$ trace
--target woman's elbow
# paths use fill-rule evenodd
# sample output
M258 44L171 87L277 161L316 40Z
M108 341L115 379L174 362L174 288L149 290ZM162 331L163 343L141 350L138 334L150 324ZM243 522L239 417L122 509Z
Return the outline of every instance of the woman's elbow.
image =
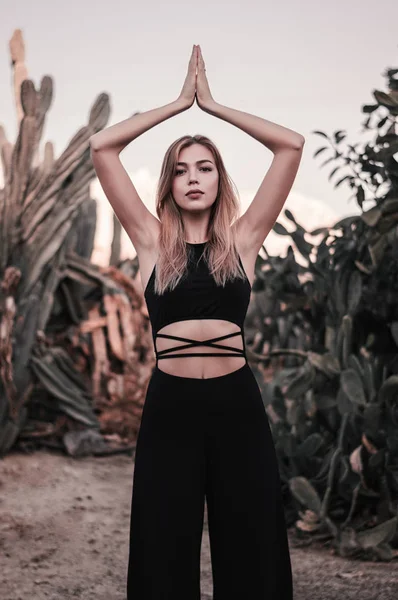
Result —
M100 149L100 145L98 140L98 136L99 135L95 134L91 136L90 135L89 142L91 150L95 150L95 151Z

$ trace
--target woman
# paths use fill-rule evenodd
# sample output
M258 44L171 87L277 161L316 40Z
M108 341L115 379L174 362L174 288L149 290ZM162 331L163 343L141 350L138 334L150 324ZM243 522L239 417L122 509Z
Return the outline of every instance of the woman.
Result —
M246 113L223 106L212 99L200 47L194 45L182 91L176 102L139 114L93 135L90 140L95 169L106 195L137 251L157 361L148 386L136 448L130 528L130 549L127 582L127 600L200 600L200 555L205 499L207 508L215 600L292 600L292 574L275 449L260 390L246 359L243 324L249 302L256 257L283 206L295 178L302 154L304 139L299 133ZM164 157L157 194L157 219L147 210L118 158L123 147L153 126L191 107L195 100L201 109L242 129L272 151L274 159L258 191L246 212L238 218L239 205L217 147L205 136L185 136L173 143Z

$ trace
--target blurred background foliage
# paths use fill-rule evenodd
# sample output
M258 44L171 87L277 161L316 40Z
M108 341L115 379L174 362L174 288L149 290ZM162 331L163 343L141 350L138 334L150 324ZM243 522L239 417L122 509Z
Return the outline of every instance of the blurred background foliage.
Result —
M363 145L347 143L345 131L337 131L331 137L321 131L313 131L325 141L313 156L329 155L322 165L334 163L329 179L335 178L334 187L347 183L363 213L345 218L330 226L308 232L287 209L284 214L293 223L290 232L277 221L273 231L292 240L285 257L270 256L264 247L265 258L258 256L253 299L245 327L252 367L262 391L276 446L289 523L295 522L302 534L330 538L341 555L358 553L390 561L398 544L397 526L398 484L398 167L397 159L398 69L388 69L386 73L388 92L373 91L375 103L361 107L367 117L363 125L365 131L373 133L373 141Z

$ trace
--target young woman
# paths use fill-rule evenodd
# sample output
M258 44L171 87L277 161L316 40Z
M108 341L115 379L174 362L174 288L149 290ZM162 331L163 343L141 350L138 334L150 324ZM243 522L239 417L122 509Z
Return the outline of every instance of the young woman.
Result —
M250 298L256 256L283 206L298 171L304 144L303 136L287 128L217 103L211 95L200 48L194 45L185 82L177 100L162 107L133 116L90 137L93 162L104 192L137 251L156 355L156 365L148 386L136 448L130 526L130 548L127 581L127 600L200 600L200 554L205 500L207 509L215 600L292 600L292 573L275 448L259 387L246 360L243 325ZM239 217L239 203L219 152L211 140L201 135L181 137L170 146L164 158L157 192L156 219L144 205L118 157L124 147L153 126L191 107L195 100L201 109L242 129L274 153L273 161L246 213Z

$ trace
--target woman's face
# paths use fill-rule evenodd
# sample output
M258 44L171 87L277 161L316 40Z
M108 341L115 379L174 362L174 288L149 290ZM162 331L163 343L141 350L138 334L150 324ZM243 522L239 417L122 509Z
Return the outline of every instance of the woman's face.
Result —
M172 193L175 201L180 208L189 211L202 211L211 207L217 197L219 176L217 168L215 164L213 155L209 149L199 143L185 148L179 153L178 162L186 164L177 164L175 172L173 176ZM198 189L202 192L196 195L187 195L193 189Z

